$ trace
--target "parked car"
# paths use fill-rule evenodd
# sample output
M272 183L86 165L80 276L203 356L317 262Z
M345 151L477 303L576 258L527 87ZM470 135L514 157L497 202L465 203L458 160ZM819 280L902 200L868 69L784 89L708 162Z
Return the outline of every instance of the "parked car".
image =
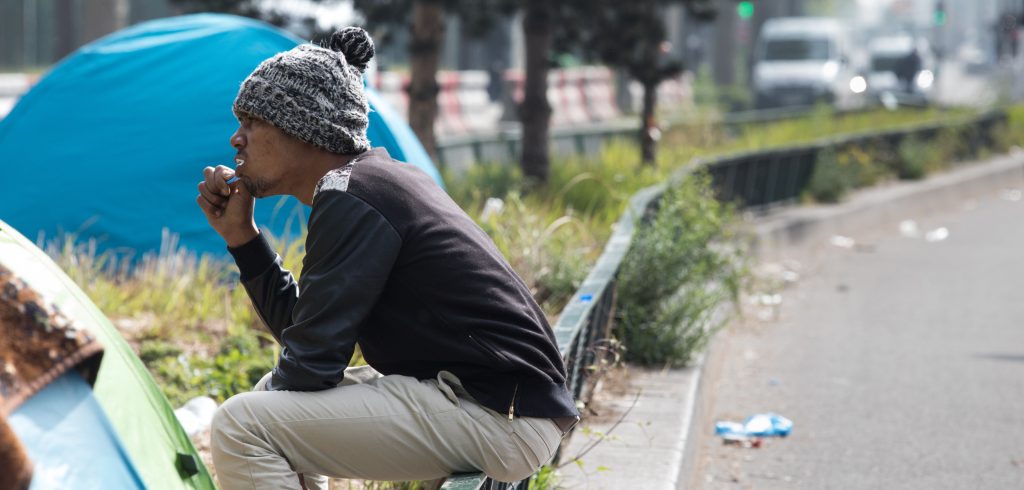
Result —
M808 17L770 18L764 23L755 46L752 83L756 107L760 109L793 106L805 106L823 102L841 108L850 108L863 103L864 81L852 60L852 46L845 26L835 19Z

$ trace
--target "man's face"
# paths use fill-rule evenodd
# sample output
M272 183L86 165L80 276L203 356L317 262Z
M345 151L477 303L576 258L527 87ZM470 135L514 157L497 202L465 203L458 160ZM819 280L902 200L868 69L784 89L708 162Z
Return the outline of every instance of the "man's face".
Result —
M287 194L289 190L289 169L295 167L295 156L300 154L302 143L266 121L246 115L239 115L240 128L231 136L230 143L238 151L235 159L237 176L250 193L255 197Z

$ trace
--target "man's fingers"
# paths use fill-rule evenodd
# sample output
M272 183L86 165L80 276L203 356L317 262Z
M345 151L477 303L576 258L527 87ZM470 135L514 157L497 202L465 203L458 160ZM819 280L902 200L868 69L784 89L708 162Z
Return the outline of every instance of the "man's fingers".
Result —
M212 194L220 195L225 197L230 196L231 192L230 186L225 181L234 176L234 171L228 167L220 165L216 167L205 167L203 171L204 176L207 187Z
M228 198L215 194L209 190L207 182L203 181L198 184L198 189L200 193L200 196L214 206L220 208L224 207L228 201Z
M221 195L230 196L231 192L232 192L230 186L225 182L229 179L234 176L234 170L228 167L220 165L215 168L215 175L216 189Z
M215 218L220 217L221 210L208 202L201 194L196 197L196 202L204 213L209 218Z

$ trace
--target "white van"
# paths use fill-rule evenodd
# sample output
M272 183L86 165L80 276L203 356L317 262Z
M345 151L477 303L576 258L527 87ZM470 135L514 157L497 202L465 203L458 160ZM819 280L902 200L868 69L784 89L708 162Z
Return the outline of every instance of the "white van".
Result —
M851 46L845 29L841 23L832 18L793 17L768 19L763 25L755 49L752 70L752 85L757 109L793 106L807 106L823 102L842 108L850 108L862 102L866 84L851 61Z
M870 56L870 66L867 78L869 92L872 98L884 98L885 94L891 94L905 103L917 105L925 105L929 103L933 95L936 65L936 60L927 39L906 33L900 34L874 37L868 44Z

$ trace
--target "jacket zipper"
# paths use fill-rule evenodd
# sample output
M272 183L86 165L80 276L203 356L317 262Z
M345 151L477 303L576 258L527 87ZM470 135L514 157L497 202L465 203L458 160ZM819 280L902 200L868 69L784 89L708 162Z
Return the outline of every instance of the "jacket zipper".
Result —
M509 407L508 416L508 421L512 421L514 417L514 406L517 394L518 388L518 382L515 386L514 391L511 402Z

